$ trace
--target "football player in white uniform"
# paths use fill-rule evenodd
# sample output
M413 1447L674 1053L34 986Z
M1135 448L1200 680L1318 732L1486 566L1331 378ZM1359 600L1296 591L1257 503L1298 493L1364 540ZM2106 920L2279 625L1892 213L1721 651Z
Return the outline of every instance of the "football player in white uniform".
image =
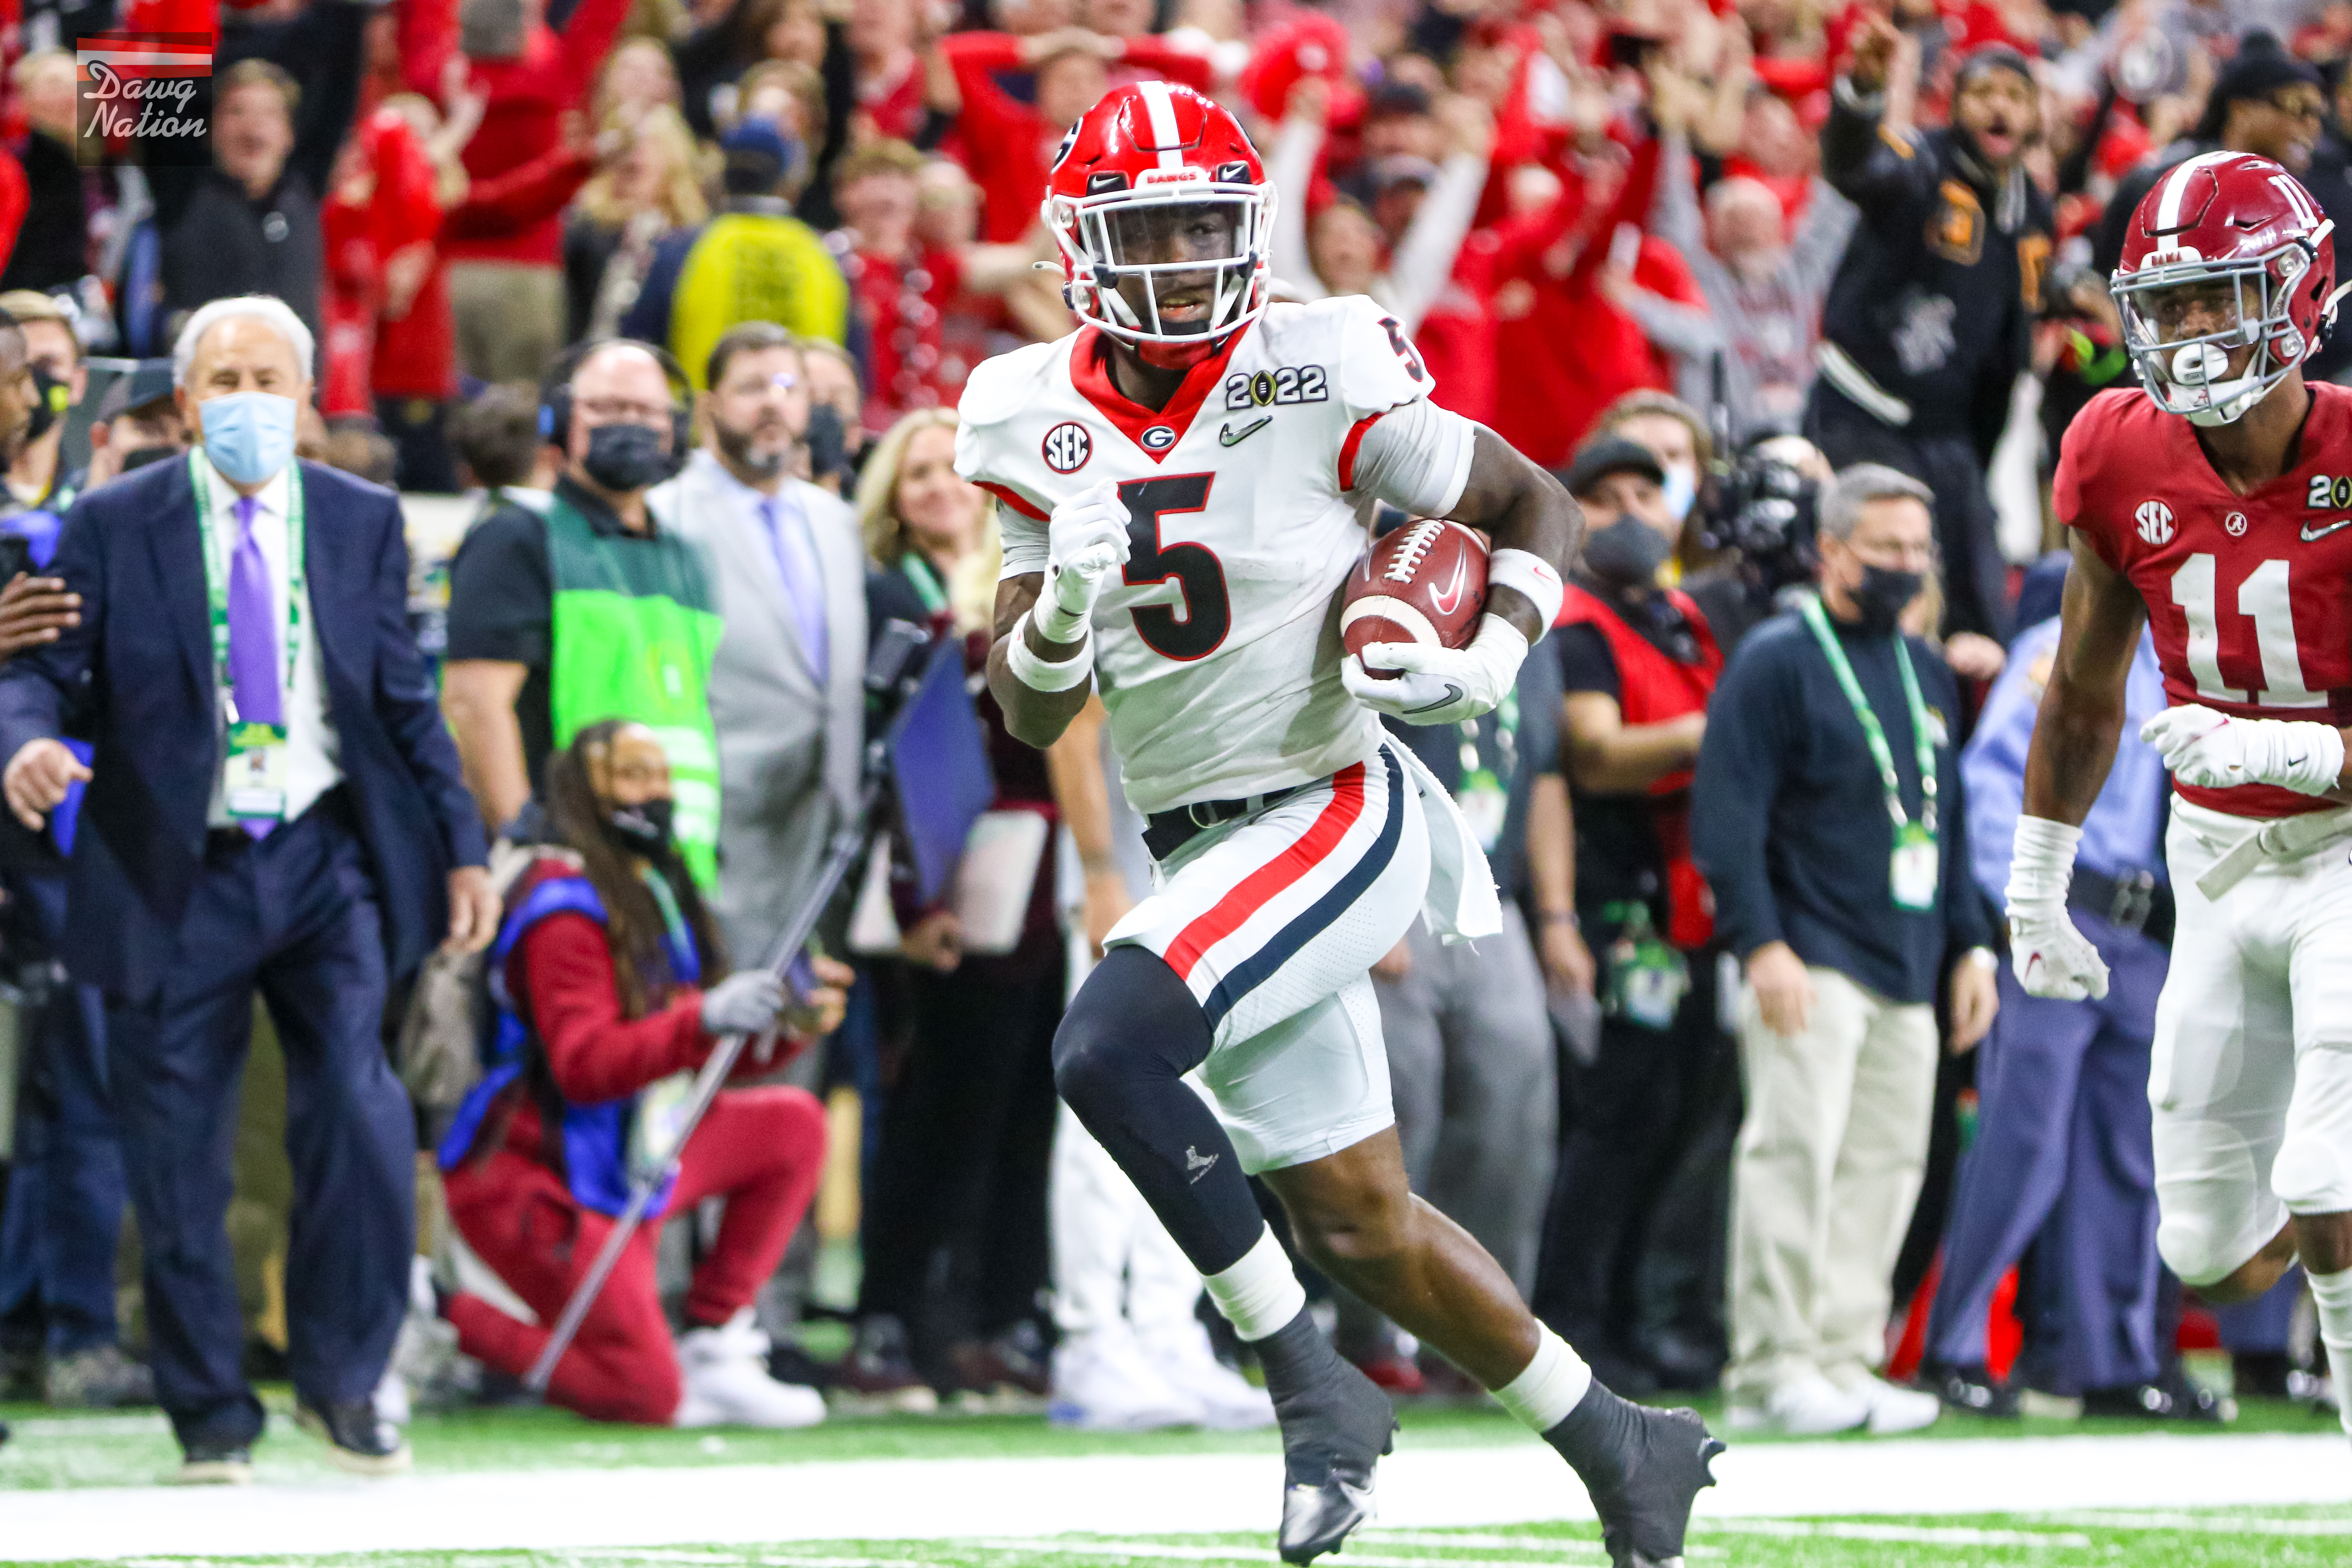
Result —
M1004 563L989 681L1014 734L1042 747L1100 689L1131 803L1147 817L1159 888L1115 928L1055 1042L1061 1093L1143 1192L1266 1370L1286 1453L1281 1556L1297 1563L1335 1549L1370 1512L1374 1468L1395 1427L1388 1399L1318 1334L1286 1254L1256 1209L1245 1176L1259 1173L1285 1204L1297 1244L1316 1264L1476 1378L1569 1460L1590 1489L1618 1568L1679 1562L1689 1508L1719 1447L1693 1412L1653 1410L1621 1400L1524 1307L1507 1275L1466 1233L1410 1194L1393 1124L1384 1049L1368 971L1424 909L1439 932L1468 939L1498 930L1496 894L1475 837L1405 748L1387 743L1377 714L1444 724L1486 712L1557 613L1580 519L1560 486L1489 432L1428 402L1429 374L1396 324L1365 298L1269 307L1265 264L1275 195L1245 135L1226 110L1181 87L1149 81L1110 92L1073 128L1054 168L1044 214L1060 246L1078 333L990 360L972 374L962 400L958 466L1003 502ZM1343 656L1336 593L1368 543L1366 521L1378 500L1479 528L1492 540L1486 612L1467 648L1387 644ZM1216 1112L1181 1079L1196 1073Z

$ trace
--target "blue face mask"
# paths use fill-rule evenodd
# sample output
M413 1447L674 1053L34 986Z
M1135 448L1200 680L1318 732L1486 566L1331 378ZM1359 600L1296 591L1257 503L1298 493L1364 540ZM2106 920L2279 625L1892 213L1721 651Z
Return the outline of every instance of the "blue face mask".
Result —
M237 484L259 484L284 469L294 455L298 405L293 398L258 391L245 391L207 399L198 405L205 451L215 468L226 478Z
M1676 521L1686 521L1696 498L1696 482L1695 475L1691 470L1678 464L1664 467L1664 476L1662 488L1664 502Z

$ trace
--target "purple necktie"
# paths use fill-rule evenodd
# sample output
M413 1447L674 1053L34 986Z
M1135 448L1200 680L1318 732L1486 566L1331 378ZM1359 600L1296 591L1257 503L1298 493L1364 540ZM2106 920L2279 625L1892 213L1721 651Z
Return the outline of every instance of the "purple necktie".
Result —
M816 684L821 688L826 683L829 664L825 612L822 575L806 520L796 504L778 499L762 499L759 505L792 610L798 637Z
M239 497L235 508L239 531L231 560L227 608L229 675L238 722L277 724L284 722L278 668L279 653L268 567L251 529L258 503L254 497ZM265 836L274 824L248 819L243 826L256 838Z

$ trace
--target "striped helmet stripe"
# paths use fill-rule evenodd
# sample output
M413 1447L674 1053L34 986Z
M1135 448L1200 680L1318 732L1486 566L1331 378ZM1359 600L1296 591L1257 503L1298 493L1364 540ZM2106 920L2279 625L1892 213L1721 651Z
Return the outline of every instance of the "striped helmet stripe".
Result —
M1160 170L1175 170L1182 167L1181 140L1173 109L1172 98L1168 84L1163 80L1149 79L1137 84L1146 107L1153 140L1157 144Z
M2193 180L2195 171L2239 155L2225 150L2201 154L2185 161L2168 175L2153 227L2159 234L2181 226L2181 208Z

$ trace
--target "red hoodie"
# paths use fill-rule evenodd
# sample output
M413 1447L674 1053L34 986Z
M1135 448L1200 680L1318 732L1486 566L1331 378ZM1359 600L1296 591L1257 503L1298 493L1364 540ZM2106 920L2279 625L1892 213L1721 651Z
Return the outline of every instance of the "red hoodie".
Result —
M992 243L1017 242L1036 219L1053 159L1068 127L1049 124L1034 106L1013 98L993 80L996 72L1024 70L1021 38L1000 32L969 32L950 35L940 42L956 79L963 104L957 122L958 154L983 193L982 237ZM1139 36L1124 39L1125 52L1119 63L1205 92L1211 85L1211 69L1205 58L1175 47L1156 37Z
M488 96L484 120L462 155L468 174L476 183L492 182L559 151L561 116L582 107L595 73L611 49L634 0L580 0L562 35L542 26L533 27L518 58L473 60L470 79L474 88ZM400 0L400 46L405 79L410 89L438 100L441 70L457 48L457 0ZM445 247L448 260L506 262L555 268L561 260L561 213L551 212L509 226L485 221L462 237L450 236Z

